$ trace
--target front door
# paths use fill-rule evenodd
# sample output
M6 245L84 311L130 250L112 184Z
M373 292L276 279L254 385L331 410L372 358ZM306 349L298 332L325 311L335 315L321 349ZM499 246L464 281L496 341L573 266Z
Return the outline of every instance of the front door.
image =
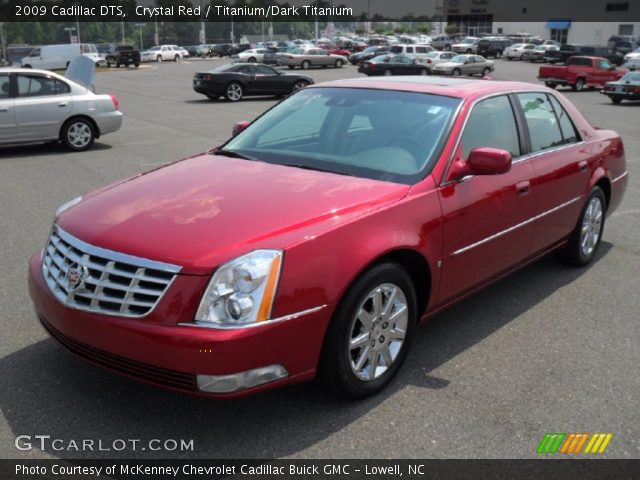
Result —
M529 255L533 231L534 200L530 194L533 169L528 159L518 159L522 151L513 106L505 94L480 101L473 107L461 138L454 160L467 159L472 148L483 147L501 148L512 153L513 163L510 171L504 174L488 176L470 176L458 181L445 182L439 189L439 193L443 217L443 247L441 285L437 303L444 303L478 286L512 267Z

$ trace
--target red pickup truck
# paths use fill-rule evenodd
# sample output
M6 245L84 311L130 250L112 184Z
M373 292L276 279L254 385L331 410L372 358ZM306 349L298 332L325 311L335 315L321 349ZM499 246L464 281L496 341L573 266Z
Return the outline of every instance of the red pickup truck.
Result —
M601 57L573 56L567 60L566 66L542 65L539 70L538 79L545 82L546 86L553 88L559 85L564 85L571 86L574 91L580 91L586 87L603 87L607 82L616 81L625 74L625 70L616 69L607 59Z

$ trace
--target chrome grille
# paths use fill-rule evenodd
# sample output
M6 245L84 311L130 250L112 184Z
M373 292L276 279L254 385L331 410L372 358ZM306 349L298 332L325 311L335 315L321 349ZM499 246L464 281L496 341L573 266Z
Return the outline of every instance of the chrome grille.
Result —
M43 271L44 277L51 291L61 303L77 309L116 316L141 317L151 312L155 307L180 269L178 266L153 261L93 246L76 238L55 225L52 230L43 258Z

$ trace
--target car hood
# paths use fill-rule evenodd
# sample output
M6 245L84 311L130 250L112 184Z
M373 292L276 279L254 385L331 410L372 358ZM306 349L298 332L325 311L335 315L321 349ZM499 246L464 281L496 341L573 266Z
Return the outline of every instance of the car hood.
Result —
M184 273L207 274L221 263L258 248L272 248L281 249L312 238L325 231L383 205L404 198L410 186L392 183L206 154L202 154L143 174L86 195L83 200L63 213L57 220L60 227L84 241L99 247L154 260L181 265Z

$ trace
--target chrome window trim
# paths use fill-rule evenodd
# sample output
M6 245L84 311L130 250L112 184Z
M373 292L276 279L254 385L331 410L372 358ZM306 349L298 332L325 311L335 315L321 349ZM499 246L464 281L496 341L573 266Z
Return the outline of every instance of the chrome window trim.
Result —
M506 96L527 93L532 93L551 94L563 107L562 103L553 93L549 92L534 90L511 90L506 92L493 93L485 95L474 100L470 106L469 112L464 121L449 158L440 184L441 187L461 182L476 176L474 175L466 176L458 180L446 180L452 165L456 150L457 151L469 119L474 108L480 102L495 97L504 95ZM562 149L586 143L583 138L579 141L574 143L565 144L547 149L529 153L520 156L511 163L515 164L536 157L540 155L555 152ZM575 127L575 122L568 111L567 114Z
M625 172L612 180L610 181L613 183L614 183L620 180L628 175L628 171L625 171Z
M54 228L60 237L71 245L92 255L99 256L118 262L131 264L138 267L154 269L176 274L180 272L182 267L167 263L151 260L145 258L122 253L89 244L68 233L55 223Z
M515 230L544 217L580 200L584 196L578 196L566 202L517 224L498 232L472 244L466 246L450 254L451 256L455 256L465 252L490 241L500 237Z
M269 320L242 325L231 325L225 326L211 322L182 322L177 325L181 326L210 329L219 330L231 330L255 328L294 319L314 313L315 313L327 307L327 303L322 305L318 306Z

